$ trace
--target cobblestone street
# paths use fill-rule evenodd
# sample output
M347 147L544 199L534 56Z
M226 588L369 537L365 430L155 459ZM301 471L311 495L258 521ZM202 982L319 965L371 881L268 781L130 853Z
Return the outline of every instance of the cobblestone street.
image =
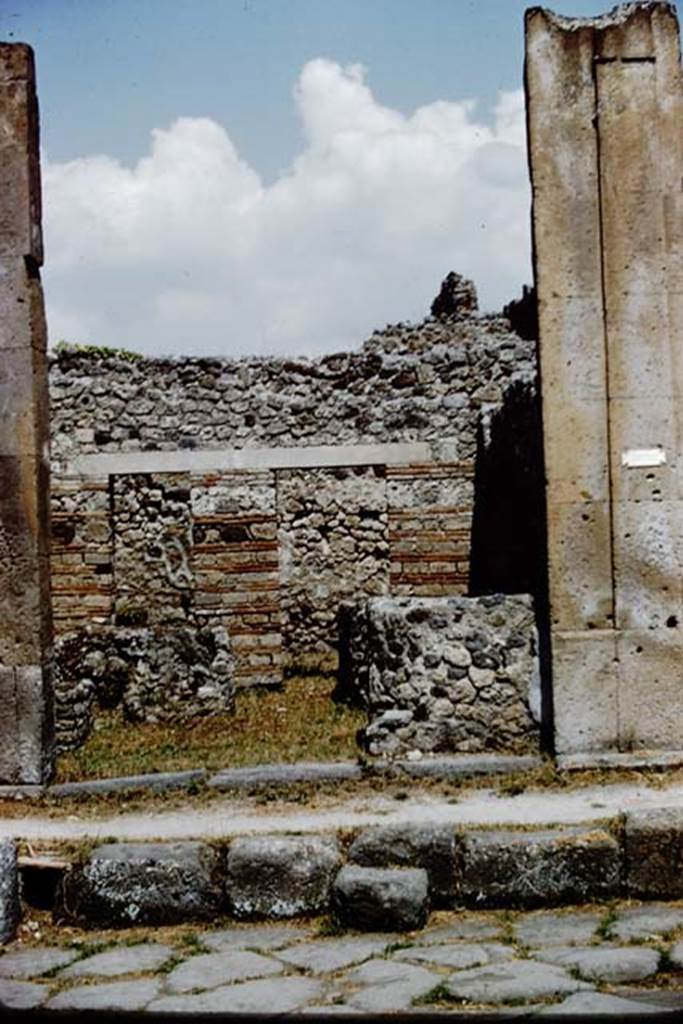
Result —
M426 929L403 935L358 933L328 934L319 920L307 923L234 925L224 929L170 928L90 933L71 929L58 946L36 942L36 924L23 926L22 936L0 954L0 1006L7 1009L84 1010L129 1010L179 1014L234 1013L352 1014L357 1013L508 1013L516 1015L591 1014L663 1014L683 1010L683 902L672 903L625 903L529 913L499 912L442 912L433 914Z

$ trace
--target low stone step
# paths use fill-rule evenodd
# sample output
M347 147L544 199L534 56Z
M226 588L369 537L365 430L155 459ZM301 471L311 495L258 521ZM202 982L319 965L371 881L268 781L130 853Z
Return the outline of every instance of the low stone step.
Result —
M369 868L347 864L338 874L332 888L331 901L334 916L341 925L351 928L369 931L411 931L425 927L429 912L429 884L427 872L420 868Z

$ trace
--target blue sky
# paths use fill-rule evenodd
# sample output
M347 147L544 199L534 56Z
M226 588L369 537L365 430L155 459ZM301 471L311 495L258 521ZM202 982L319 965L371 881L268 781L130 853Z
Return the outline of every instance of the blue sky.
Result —
M45 175L46 290L50 331L77 341L118 342L143 351L312 352L359 342L381 320L420 318L448 269L476 273L484 306L498 306L529 278L528 211L519 91L522 85L524 4L515 0L33 0L0 0L0 37L30 43L36 51ZM555 11L579 16L601 13L607 6L587 0L557 1ZM475 215L466 208L480 178L488 188ZM431 190L444 213L425 207L425 194ZM453 156L453 204L444 159ZM183 202L198 213L192 225L183 214ZM501 262L500 247L517 248ZM187 260L166 258L186 250ZM306 194L315 197L308 217ZM382 266L395 257L393 273ZM339 303L329 294L342 288Z

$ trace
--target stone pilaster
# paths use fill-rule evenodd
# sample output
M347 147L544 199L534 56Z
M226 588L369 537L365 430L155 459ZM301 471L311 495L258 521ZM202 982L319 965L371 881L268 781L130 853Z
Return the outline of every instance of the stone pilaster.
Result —
M53 763L53 723L51 669L52 628L49 592L48 546L49 486L46 332L40 274L42 258L38 116L32 49L22 44L0 44L0 781L5 782L38 783L50 780Z

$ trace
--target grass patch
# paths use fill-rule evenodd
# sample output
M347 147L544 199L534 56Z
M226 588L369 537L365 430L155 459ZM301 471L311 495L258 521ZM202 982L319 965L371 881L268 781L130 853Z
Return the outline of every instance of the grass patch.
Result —
M613 936L613 927L617 920L618 916L618 905L615 903L611 903L606 912L596 929L595 934L600 940L610 940Z
M302 760L328 761L353 759L357 757L356 732L365 722L365 713L333 702L329 697L335 685L334 677L305 676L288 679L285 690L247 691L237 694L234 711L177 725L135 725L125 721L119 710L101 712L97 717L93 733L82 747L59 757L56 782L62 782L205 767L210 770L272 762L287 763Z
M423 995L413 999L412 1006L416 1007L426 1005L426 1006L446 1002L454 1002L453 998L448 989L445 983L439 983L432 989Z

